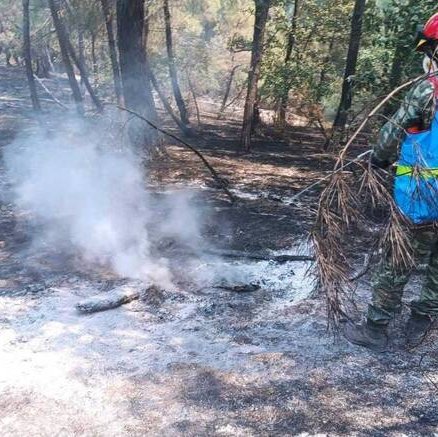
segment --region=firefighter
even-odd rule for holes
[[[378,143],[374,147],[371,159],[372,165],[379,168],[386,168],[397,162],[395,180],[394,197],[399,208],[414,225],[412,229],[412,245],[417,259],[428,262],[426,277],[419,298],[410,304],[411,313],[406,330],[408,345],[414,346],[420,343],[430,328],[434,317],[438,315],[438,229],[434,223],[438,220],[438,150],[438,115],[436,111],[438,92],[438,71],[437,67],[438,55],[438,13],[430,18],[418,36],[416,50],[425,54],[425,68],[429,74],[427,78],[418,83],[410,90],[400,108],[382,129]],[[372,280],[373,295],[368,310],[366,322],[360,325],[348,324],[345,328],[345,336],[351,343],[379,351],[384,351],[387,346],[388,338],[387,334],[388,324],[401,309],[403,290],[409,279],[411,269],[396,267],[392,264],[390,254],[385,254]],[[434,208],[427,205],[424,200],[419,201],[414,193],[412,179],[420,159],[424,181],[421,190],[437,203]],[[413,151],[422,146],[425,158],[413,157]],[[437,190],[432,192],[430,187],[435,185]]]

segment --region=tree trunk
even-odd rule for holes
[[[255,0],[255,17],[251,61],[250,70],[248,76],[248,86],[244,112],[241,139],[241,145],[245,151],[249,152],[251,147],[251,136],[253,124],[255,104],[257,100],[258,86],[263,48],[263,44],[266,24],[271,0]]]
[[[406,42],[402,41],[397,44],[392,62],[389,80],[389,90],[395,89],[399,85],[400,85],[403,74],[404,61],[406,57],[406,52],[405,43]]]
[[[36,76],[40,78],[50,78],[50,73],[52,70],[52,66],[50,62],[50,60],[47,54],[47,48],[45,47],[39,51],[37,59],[37,63]]]
[[[147,63],[148,75],[152,84],[156,91],[165,109],[181,130],[184,134],[188,135],[192,135],[193,131],[184,124],[180,120],[173,110],[159,84],[156,77]]]
[[[31,49],[30,28],[29,0],[23,0],[22,4],[23,8],[23,50],[26,73],[28,82],[33,109],[36,111],[41,111],[40,103],[38,98],[32,65]]]
[[[388,82],[388,92],[396,88],[401,84],[404,71],[406,64],[406,54],[405,41],[403,38],[397,42],[394,53],[391,65]],[[396,101],[392,101],[387,104],[383,110],[382,114],[389,117],[395,112],[399,103]]]
[[[195,107],[197,120],[198,126],[199,127],[201,123],[200,112],[200,110],[197,99],[196,94],[192,81],[191,81],[189,73],[187,71],[187,78],[189,86],[190,91],[192,96],[194,105]]]
[[[51,72],[51,71],[55,71],[55,67],[52,61],[51,52],[50,48],[47,44],[44,49],[46,59],[49,66],[49,67],[48,71]]]
[[[224,118],[224,114],[228,100],[231,91],[231,87],[234,79],[235,74],[240,65],[235,65],[232,69],[229,75],[228,82],[227,80],[226,88],[224,96],[219,112],[218,116],[218,120],[222,119]]]
[[[111,63],[113,75],[114,87],[116,98],[118,103],[122,105],[122,84],[120,74],[120,70],[117,53],[114,33],[113,26],[113,12],[112,8],[108,5],[108,0],[101,0],[101,3],[104,16],[108,40],[108,44]]]
[[[299,10],[300,4],[300,0],[295,0],[294,6],[294,10],[292,19],[291,28],[289,32],[284,63],[286,67],[289,65],[296,40],[296,35],[297,21]],[[284,126],[286,119],[286,113],[288,104],[289,94],[290,89],[289,80],[286,80],[285,87],[281,96],[279,104],[279,109],[277,121],[280,126]]]
[[[317,103],[321,103],[322,98],[325,96],[323,91],[325,82],[327,81],[328,69],[331,61],[336,38],[336,34],[333,34],[330,40],[328,50],[321,69],[319,83],[316,94]]]
[[[69,54],[79,71],[81,76],[81,80],[84,84],[92,100],[98,111],[103,111],[103,106],[94,90],[93,89],[89,81],[88,74],[84,65],[76,54],[73,46],[68,38],[67,34],[65,41]],[[61,27],[63,24],[61,21]]]
[[[177,106],[180,112],[181,120],[184,124],[189,125],[190,123],[186,106],[183,99],[179,85],[178,80],[177,71],[175,63],[175,57],[173,47],[171,24],[171,18],[169,4],[169,0],[163,0],[163,8],[165,25],[166,35],[166,44],[168,59],[168,64],[171,81],[173,92]]]
[[[81,23],[80,25],[80,29],[78,31],[78,46],[79,60],[83,66],[86,71],[85,49],[84,38],[84,34]],[[81,74],[81,84],[83,84],[83,78]]]
[[[144,4],[144,0],[117,0],[117,17],[118,43],[120,62],[120,69],[123,88],[124,101],[127,108],[137,112],[152,122],[157,123],[157,115],[152,93],[150,81],[147,74],[146,56],[143,37],[145,16]],[[143,123],[141,129],[139,125],[137,132],[134,132],[134,127],[130,130],[131,140],[134,146],[141,147],[147,145],[154,148],[158,143],[158,136],[156,130]]]
[[[96,46],[95,48],[96,42],[96,36],[94,32],[91,32],[91,55],[92,59],[93,75],[93,83],[95,87],[97,87],[99,82],[98,66],[96,52]]]
[[[83,105],[83,101],[79,86],[77,82],[73,67],[69,55],[68,45],[66,44],[67,36],[66,31],[59,17],[59,10],[57,0],[48,0],[49,5],[57,36],[64,66],[68,76],[70,86],[73,94],[73,98],[76,104],[77,109],[80,114],[83,114],[84,110]]]
[[[357,61],[359,52],[362,33],[362,23],[366,4],[366,0],[356,0],[353,13],[352,20],[350,38],[345,70],[341,98],[336,118],[333,125],[333,129],[344,130],[347,121],[348,111],[350,110],[352,103],[353,80],[356,72]]]
[[[391,29],[397,36],[397,40],[392,60],[388,83],[390,91],[401,85],[406,68],[412,60],[410,56],[406,56],[407,44],[409,48],[409,40],[411,29],[412,17],[412,13],[418,6],[418,0],[409,0],[408,3],[404,2],[398,7],[400,8],[398,12],[401,22],[393,28]],[[395,109],[393,107],[391,111],[390,114]],[[394,23],[389,23],[390,27]]]
[[[5,50],[6,66],[11,67],[9,66],[13,66],[12,65],[10,61],[12,57],[12,55],[9,49],[7,47]]]

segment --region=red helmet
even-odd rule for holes
[[[419,51],[425,51],[431,48],[435,49],[438,42],[438,12],[429,19],[422,30],[418,34],[417,41],[417,45],[416,49]]]

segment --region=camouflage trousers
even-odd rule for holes
[[[368,319],[375,323],[384,325],[389,323],[396,313],[401,312],[403,291],[409,279],[413,269],[396,269],[392,264],[389,257],[383,258],[372,280],[373,292],[372,302],[369,306],[368,313]],[[421,290],[419,298],[410,304],[412,311],[418,314],[438,316],[438,230],[428,227],[413,231],[413,247],[415,251],[416,258],[419,263],[427,263],[427,268],[425,280]]]

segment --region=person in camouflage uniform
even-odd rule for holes
[[[411,270],[393,266],[388,255],[382,261],[372,280],[373,293],[372,301],[369,306],[366,323],[358,326],[349,323],[345,330],[345,336],[351,343],[380,351],[385,350],[387,343],[387,326],[397,312],[401,312],[403,290],[409,279]],[[400,108],[381,130],[379,141],[372,150],[371,162],[374,167],[385,168],[398,161],[399,146],[405,137],[406,131],[419,131],[428,129],[435,115],[436,105],[435,95],[438,88],[438,78],[426,79],[417,84],[410,90]],[[438,316],[438,229],[432,225],[420,225],[412,228],[412,246],[419,261],[428,263],[426,278],[419,299],[411,303],[411,314],[407,328],[408,344],[413,346],[421,342],[431,325],[433,316]],[[435,65],[434,60],[438,45],[438,13],[428,21],[420,37],[417,49],[426,53],[429,65]]]

